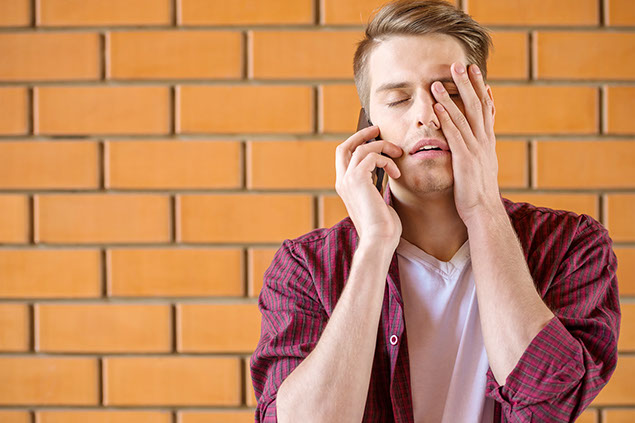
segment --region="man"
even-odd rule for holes
[[[355,78],[360,100],[374,126],[359,131],[338,146],[336,154],[337,190],[350,216],[329,229],[318,229],[293,240],[285,240],[267,270],[259,300],[262,317],[261,338],[251,360],[251,374],[257,399],[256,422],[573,422],[605,386],[616,367],[620,314],[615,255],[606,228],[589,216],[513,202],[501,197],[497,182],[498,165],[495,150],[493,93],[485,81],[489,34],[470,17],[445,2],[398,1],[382,8],[370,23],[355,56]],[[372,171],[376,166],[384,168],[389,178],[383,199],[373,184]],[[381,141],[365,142],[381,134]]]

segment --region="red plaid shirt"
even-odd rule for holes
[[[501,197],[524,251],[525,258],[538,291],[555,316],[533,339],[502,387],[495,380],[491,367],[487,372],[486,396],[495,399],[494,422],[573,422],[606,385],[617,365],[617,345],[621,315],[616,274],[617,260],[612,248],[612,241],[604,227],[588,215],[539,207],[526,203],[515,203]],[[320,228],[292,240],[285,240],[266,271],[258,303],[262,316],[261,337],[250,361],[252,382],[257,400],[255,422],[276,422],[276,394],[282,382],[314,348],[332,313],[349,275],[358,237],[351,219],[347,217],[331,228]],[[376,348],[363,422],[413,423],[407,340],[398,271],[397,253],[390,264],[378,331]],[[394,348],[388,339],[396,334],[401,341]],[[387,188],[385,201],[392,205],[391,194]]]

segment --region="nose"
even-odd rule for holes
[[[422,92],[416,96],[415,103],[413,109],[414,110],[417,128],[425,126],[432,130],[436,130],[440,129],[440,124],[433,107],[436,101],[432,93],[428,90],[421,90]]]

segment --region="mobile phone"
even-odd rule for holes
[[[379,193],[383,195],[383,189],[385,186],[385,173],[383,168],[379,167],[375,167],[373,171],[373,183],[376,187]],[[367,116],[365,112],[364,108],[360,108],[360,111],[358,120],[357,131],[362,129],[373,125],[369,118]],[[370,140],[366,141],[367,143],[382,139],[378,136]],[[386,154],[382,152],[381,154],[387,157],[391,157]]]

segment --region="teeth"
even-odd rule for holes
[[[423,151],[432,150],[436,149],[439,150],[441,149],[435,146],[430,145],[426,145],[419,150],[417,151]]]

